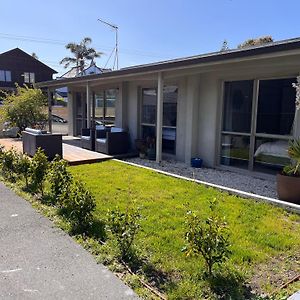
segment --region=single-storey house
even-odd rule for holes
[[[300,37],[248,48],[229,50],[130,67],[105,73],[50,81],[39,83],[39,87],[48,88],[50,92],[62,86],[68,86],[69,131],[70,135],[79,136],[83,127],[89,127],[92,118],[127,129],[130,135],[131,147],[134,148],[136,138],[155,138],[156,159],[158,163],[166,157],[189,163],[193,157],[203,158],[205,166],[265,174],[272,173],[288,161],[287,150],[288,140],[300,135],[300,117],[295,108],[295,90],[292,86],[300,72]]]

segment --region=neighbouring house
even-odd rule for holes
[[[111,71],[111,69],[107,69],[98,67],[95,62],[91,62],[91,64],[82,71],[80,71],[79,67],[73,67],[61,76],[59,78],[61,79],[66,78],[70,78],[83,76],[95,74],[100,74]]]
[[[91,62],[91,64],[82,71],[79,70],[79,67],[73,67],[65,73],[59,77],[55,78],[58,79],[71,78],[85,76],[95,74],[100,74],[111,71],[111,69],[107,69],[98,67],[95,62]],[[58,98],[63,100],[63,101],[67,102],[68,96],[68,88],[66,87],[62,87],[58,89],[57,88],[54,94],[56,99]]]
[[[57,72],[51,68],[40,61],[36,59],[31,55],[18,48],[10,50],[0,54],[0,90],[12,91],[16,89],[16,83],[21,86],[25,84],[30,87],[36,82],[52,80],[53,76]]]
[[[206,166],[246,172],[273,173],[288,161],[287,150],[288,140],[300,134],[300,115],[295,109],[295,90],[292,85],[300,71],[300,38],[296,38],[243,49],[235,49],[125,68],[119,70],[97,74],[56,80],[39,83],[40,87],[47,88],[51,91],[67,85],[69,93],[69,135],[79,136],[82,128],[89,127],[93,119],[100,120],[104,123],[112,123],[116,126],[125,128],[129,131],[132,149],[136,139],[150,137],[156,140],[156,162],[170,157],[190,164],[191,158],[196,157],[202,158]]]

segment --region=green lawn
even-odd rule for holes
[[[185,227],[184,221],[187,210],[191,209],[203,216],[207,216],[209,200],[217,196],[220,202],[220,213],[226,216],[231,232],[232,255],[227,265],[231,273],[243,275],[244,280],[249,283],[255,274],[255,281],[252,286],[267,293],[274,290],[280,285],[280,280],[274,283],[270,282],[282,272],[283,283],[287,280],[286,272],[292,269],[299,272],[299,265],[291,264],[290,260],[296,261],[300,259],[299,249],[300,243],[300,216],[292,214],[271,205],[243,199],[223,193],[217,190],[192,183],[114,161],[108,161],[101,163],[70,167],[73,174],[84,181],[95,196],[97,204],[95,217],[100,220],[105,219],[107,210],[117,206],[124,208],[129,205],[135,205],[141,208],[141,212],[144,217],[141,222],[142,230],[137,237],[136,246],[140,257],[147,258],[147,263],[152,266],[151,277],[155,273],[160,278],[149,278],[145,265],[139,272],[143,273],[150,282],[156,282],[156,286],[171,299],[202,299],[206,295],[210,293],[206,282],[202,279],[203,263],[200,258],[185,257],[181,250],[185,243],[184,237]],[[242,299],[236,283],[237,275],[233,278],[219,279],[225,285],[224,290],[229,289],[233,299]],[[279,268],[275,268],[277,259],[281,262]]]

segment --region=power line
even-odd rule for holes
[[[69,41],[58,40],[45,38],[35,37],[29,36],[15,35],[3,33],[0,33],[0,39],[5,39],[22,41],[29,42],[40,43],[56,45],[65,46]],[[135,49],[122,48],[117,52],[128,55],[133,55],[146,57],[159,58],[166,58],[174,55],[161,54],[152,52],[147,52]],[[97,48],[100,48],[109,51],[111,51],[115,49],[115,47],[100,45],[96,45]]]

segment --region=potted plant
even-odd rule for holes
[[[139,153],[139,157],[141,158],[145,158],[145,157],[147,153],[147,144],[145,139],[136,139],[135,141],[135,145],[137,150]]]
[[[288,153],[291,159],[291,164],[284,167],[282,172],[277,175],[277,185],[278,199],[298,204],[300,204],[300,139],[297,139],[290,142],[288,150]]]
[[[139,157],[143,159],[146,157],[147,152],[147,148],[146,144],[142,144],[139,149]]]
[[[279,199],[298,204],[300,204],[300,138],[290,141],[288,151],[289,156],[291,159],[291,164],[284,167],[281,173],[277,175],[277,191]],[[297,77],[297,82],[292,85],[296,90],[296,97],[295,101],[296,111],[294,121],[294,128],[298,127],[297,126],[296,121],[296,114],[299,113],[300,105],[300,76]]]

